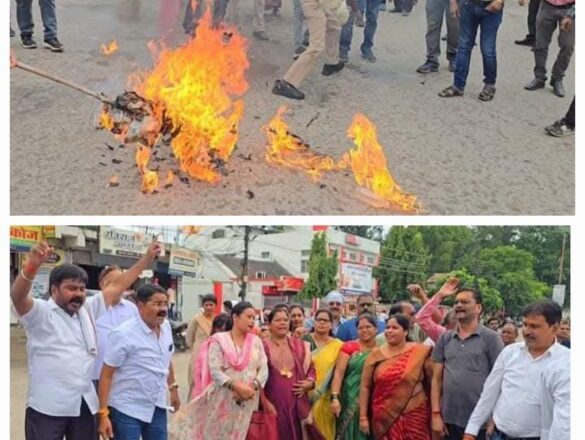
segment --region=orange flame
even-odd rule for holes
[[[220,164],[228,160],[234,149],[238,138],[238,125],[243,115],[244,105],[242,99],[232,100],[245,93],[248,88],[245,73],[249,66],[245,39],[238,34],[235,27],[212,28],[211,13],[207,10],[198,24],[195,37],[182,46],[174,50],[169,50],[162,46],[156,49],[155,66],[151,72],[134,75],[129,79],[134,90],[141,96],[154,104],[155,112],[161,120],[169,124],[174,135],[170,145],[182,171],[193,177],[204,181],[215,182],[221,178],[218,169]],[[151,43],[150,48],[154,52],[155,45]]]
[[[415,195],[404,193],[395,181],[388,170],[386,157],[382,147],[378,142],[375,125],[362,114],[357,113],[354,118],[347,132],[349,138],[353,139],[356,147],[345,154],[342,161],[351,167],[356,181],[359,185],[367,188],[379,197],[379,203],[372,203],[380,207],[396,207],[405,212],[418,212],[420,208]]]
[[[148,171],[147,166],[150,159],[150,148],[143,145],[139,145],[137,149],[135,158],[139,171],[143,175]]]
[[[101,53],[104,55],[108,56],[118,51],[119,47],[116,41],[117,40],[113,40],[107,45],[102,44],[100,48]]]
[[[110,115],[104,106],[100,115],[99,122],[99,126],[107,130],[111,131],[114,126],[114,122]]]
[[[338,169],[338,166],[333,159],[327,156],[316,153],[310,150],[308,145],[300,138],[290,132],[287,123],[283,120],[283,116],[287,110],[285,106],[281,106],[274,117],[263,130],[268,139],[267,151],[265,157],[269,162],[289,168],[303,170],[315,181],[320,179],[323,173],[329,171]]]
[[[166,187],[172,186],[174,178],[174,174],[172,170],[169,169],[167,175],[165,186]]]
[[[143,177],[141,188],[142,192],[150,194],[154,192],[158,189],[159,181],[158,173],[154,171],[147,170]]]

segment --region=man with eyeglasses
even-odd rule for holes
[[[104,438],[116,438],[132,440],[142,438],[150,440],[167,440],[167,409],[166,392],[170,390],[171,411],[179,410],[180,402],[172,364],[172,356],[174,351],[171,327],[167,319],[168,307],[168,295],[164,288],[154,285],[143,285],[137,292],[137,304],[140,317],[124,322],[110,333],[98,389],[100,407],[99,412],[99,433]]]
[[[337,332],[336,337],[344,342],[351,341],[358,339],[357,326],[357,321],[360,315],[367,313],[371,314],[375,317],[375,307],[373,295],[367,293],[360,295],[357,299],[357,316],[344,322],[339,328]],[[385,328],[385,323],[378,320],[377,330],[377,334],[383,333]]]

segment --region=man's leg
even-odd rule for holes
[[[55,0],[39,0],[41,13],[44,29],[44,39],[45,41],[57,38],[57,23],[55,5]]]
[[[339,46],[340,56],[343,61],[348,61],[348,54],[350,50],[353,36],[353,31],[354,23],[359,12],[350,11],[350,15],[348,21],[342,26],[340,34],[340,42]]]
[[[425,8],[427,22],[426,43],[427,51],[426,56],[427,60],[437,65],[437,67],[439,63],[441,32],[444,10],[444,0],[427,0]]]
[[[69,417],[68,422],[67,431],[65,435],[65,440],[90,440],[98,438],[97,425],[97,415],[92,415],[87,405],[83,399],[79,417]]]
[[[152,421],[150,424],[145,424],[142,429],[142,440],[167,440],[167,417],[166,410],[165,410],[156,406]]]
[[[30,407],[26,409],[25,418],[25,440],[62,440],[66,432],[67,422],[67,417],[55,417],[46,415],[36,411]]]
[[[254,10],[253,8],[254,13],[253,24],[252,22],[254,32],[265,32],[264,12],[265,6],[265,0],[254,0]]]
[[[465,89],[467,77],[468,77],[472,48],[476,38],[479,21],[475,8],[483,10],[483,8],[478,6],[477,7],[467,2],[463,2],[460,9],[459,30],[459,40],[456,61],[456,67],[454,75],[454,86],[461,91]]]
[[[541,4],[537,17],[536,34],[536,41],[534,51],[535,62],[534,73],[535,78],[546,81],[546,65],[548,54],[548,50],[551,42],[552,36],[557,26],[557,20],[554,14],[554,8],[543,1]]]
[[[366,19],[364,31],[364,40],[361,46],[361,50],[362,54],[367,55],[372,54],[372,48],[374,44],[374,37],[377,27],[377,22],[379,11],[380,4],[380,0],[366,0],[366,11],[365,15]]]
[[[540,6],[541,0],[530,0],[528,8],[528,15],[527,19],[528,33],[525,39],[529,39],[535,41],[536,37],[536,22],[538,11]]]
[[[327,16],[325,35],[325,64],[333,65],[339,63],[339,53],[340,41],[341,25],[335,17],[331,16]]]
[[[192,35],[195,28],[194,19],[193,0],[187,0],[186,4],[186,8],[183,23],[183,27],[185,34]]]
[[[20,31],[20,36],[32,36],[33,32],[34,24],[32,14],[32,0],[16,0],[17,6],[17,21]]]
[[[503,10],[501,10],[496,13],[485,12],[480,22],[480,46],[483,62],[484,80],[484,84],[495,85],[497,74],[497,64],[496,47],[497,33],[502,20]]]
[[[229,0],[227,7],[226,16],[226,20],[236,25],[239,25],[239,12],[238,8],[239,4],[239,0]]]
[[[303,28],[304,16],[302,11],[301,2],[300,0],[293,0],[293,36],[295,49],[303,46]]]
[[[562,80],[569,65],[574,51],[575,39],[575,26],[573,25],[566,31],[559,28],[558,43],[560,50],[551,72],[551,82]],[[559,12],[558,20],[561,21],[567,11],[562,8]]]
[[[110,418],[112,425],[113,432],[115,433],[115,440],[140,440],[143,422],[132,417],[126,415],[112,407],[110,409]]]
[[[324,11],[320,8],[318,0],[302,0],[302,8],[309,31],[309,45],[305,52],[295,61],[284,76],[284,80],[296,87],[298,87],[308,74],[314,69],[319,57],[325,48],[326,17]]]
[[[568,127],[574,130],[575,126],[575,97],[574,97],[568,111],[567,112],[564,118],[565,122],[566,123]]]

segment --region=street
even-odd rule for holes
[[[11,215],[381,215],[394,213],[368,206],[350,172],[327,173],[319,183],[312,182],[305,174],[271,165],[264,159],[266,140],[261,129],[284,103],[292,109],[287,121],[292,130],[318,151],[338,160],[354,144],[345,135],[354,114],[361,111],[376,124],[391,174],[404,191],[416,195],[426,215],[574,215],[575,157],[574,136],[559,139],[547,136],[542,129],[564,115],[574,94],[574,62],[565,80],[567,96],[560,100],[549,88],[528,93],[523,86],[532,79],[533,55],[530,49],[512,43],[525,36],[527,8],[508,1],[498,39],[498,77],[496,99],[485,104],[476,98],[482,87],[482,64],[478,45],[474,50],[465,97],[444,100],[436,94],[453,81],[442,53],[440,72],[424,76],[414,71],[424,61],[426,24],[424,2],[420,0],[410,17],[380,12],[374,50],[379,62],[371,65],[358,56],[363,31],[356,27],[349,65],[339,74],[327,78],[320,74],[321,63],[300,87],[308,95],[305,101],[289,101],[271,94],[273,80],[282,76],[292,62],[292,2],[285,1],[280,16],[265,15],[268,43],[251,38],[252,1],[240,2],[244,36],[249,37],[249,89],[244,98],[245,109],[237,148],[228,164],[230,173],[217,184],[178,181],[154,195],[141,194],[133,148],[119,148],[111,133],[94,129],[101,104],[95,99],[17,69],[11,70]],[[17,37],[10,39],[15,55],[21,61],[114,97],[123,92],[128,75],[140,67],[152,67],[146,43],[165,34],[170,45],[185,41],[179,25],[183,10],[179,15],[175,31],[169,33],[159,25],[159,2],[128,0],[64,0],[57,3],[59,35],[66,52],[58,55],[44,49],[24,50]],[[114,39],[120,44],[119,52],[106,58],[98,48]],[[33,5],[37,43],[42,43],[42,27],[37,3]],[[558,51],[555,34],[549,54],[549,69]],[[108,181],[115,174],[120,186],[108,187]],[[12,2],[12,26],[17,30]],[[117,147],[112,152],[105,143]]]

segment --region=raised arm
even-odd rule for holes
[[[104,288],[102,292],[107,306],[118,302],[123,294],[138,278],[141,272],[151,267],[156,257],[160,254],[162,249],[160,243],[153,241],[149,246],[146,254],[131,267],[113,280],[110,284]]]
[[[19,316],[23,316],[31,310],[34,303],[33,299],[29,295],[32,283],[40,267],[49,260],[53,253],[53,248],[43,241],[32,247],[27,264],[21,271],[16,278],[10,290],[10,294],[14,308]]]

